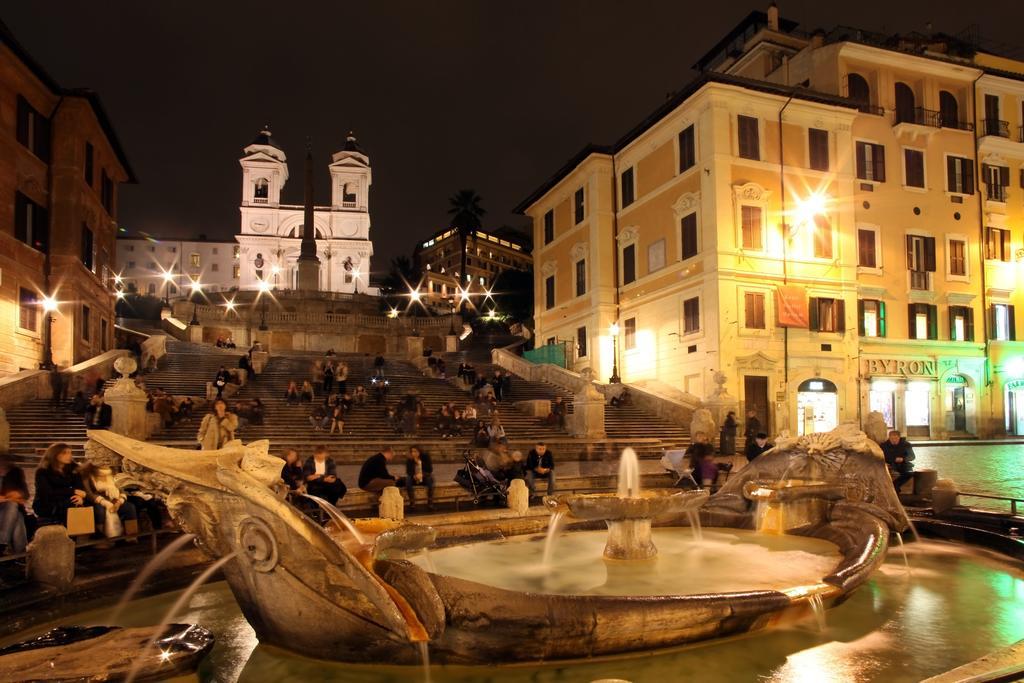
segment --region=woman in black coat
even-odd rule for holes
[[[70,446],[64,443],[54,443],[45,451],[35,476],[35,495],[33,501],[33,509],[38,517],[62,524],[66,524],[67,510],[72,507],[83,507],[85,503],[86,493],[83,481],[77,470],[77,465],[72,462],[72,451]]]

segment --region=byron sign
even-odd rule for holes
[[[880,358],[876,359],[864,359],[864,375],[871,376],[913,377],[932,378],[937,376],[938,362],[933,359],[891,359]]]

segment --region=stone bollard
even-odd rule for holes
[[[55,524],[41,527],[37,530],[32,541],[27,547],[27,575],[29,580],[54,587],[63,592],[70,588],[75,576],[75,543],[70,539],[64,526]]]
[[[450,353],[458,351],[458,335],[448,334],[445,338],[445,351]]]
[[[935,484],[932,490],[932,505],[934,513],[938,515],[944,514],[953,508],[959,505],[959,498],[956,483],[949,479],[939,479]]]
[[[938,480],[938,471],[930,469],[922,469],[914,471],[913,488],[913,492],[915,496],[925,499],[930,499],[934,488]]]
[[[586,438],[605,438],[605,413],[604,396],[598,392],[592,384],[587,384],[574,394],[573,401],[573,413],[567,422],[571,436]]]
[[[385,519],[404,520],[404,501],[400,491],[396,486],[390,486],[383,489],[379,502],[379,517]]]
[[[529,508],[529,491],[524,480],[518,478],[511,481],[508,491],[508,508],[520,516],[525,516]]]
[[[149,435],[146,406],[148,399],[146,392],[135,385],[134,381],[129,376],[138,368],[134,358],[130,356],[121,356],[114,361],[114,369],[122,375],[104,392],[104,400],[111,408],[111,431],[138,440],[145,440]]]

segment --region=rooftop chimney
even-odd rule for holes
[[[774,1],[768,6],[767,14],[768,28],[774,31],[779,31],[779,12],[778,7]]]

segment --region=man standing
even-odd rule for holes
[[[336,505],[338,500],[344,496],[347,491],[347,487],[337,475],[335,462],[328,455],[328,449],[322,445],[315,446],[312,457],[307,459],[303,465],[303,477],[306,483],[306,490],[308,494],[325,499],[332,505]]]
[[[389,486],[399,486],[405,482],[400,481],[390,474],[387,468],[387,464],[394,459],[394,452],[392,446],[386,446],[381,451],[367,459],[363,464],[359,473],[358,482],[360,489],[369,492],[378,494],[385,488]]]
[[[420,450],[419,446],[410,446],[406,465],[406,475],[405,486],[410,506],[415,506],[415,486],[421,486],[426,488],[427,502],[427,510],[433,510],[434,480],[432,474],[432,463],[429,454]]]
[[[881,444],[882,449],[887,466],[891,471],[897,473],[893,483],[898,493],[902,485],[913,478],[913,463],[915,456],[912,446],[901,434],[898,430],[890,430],[886,441]]]
[[[755,435],[754,441],[747,446],[745,450],[745,454],[748,462],[751,462],[765,452],[774,447],[774,445],[768,442],[767,433],[760,432]]]
[[[536,496],[535,485],[536,477],[547,479],[547,495],[553,495],[555,490],[555,479],[553,454],[547,448],[545,442],[537,442],[534,448],[528,453],[526,465],[526,481],[531,497]]]
[[[85,416],[86,425],[88,429],[109,429],[112,422],[112,408],[104,402],[104,396],[102,391],[93,395],[90,402],[90,406],[86,409]]]
[[[754,443],[757,434],[763,431],[762,426],[759,420],[755,409],[748,409],[746,415],[745,431],[744,432],[745,442],[744,446],[745,450],[750,448],[751,444]]]

